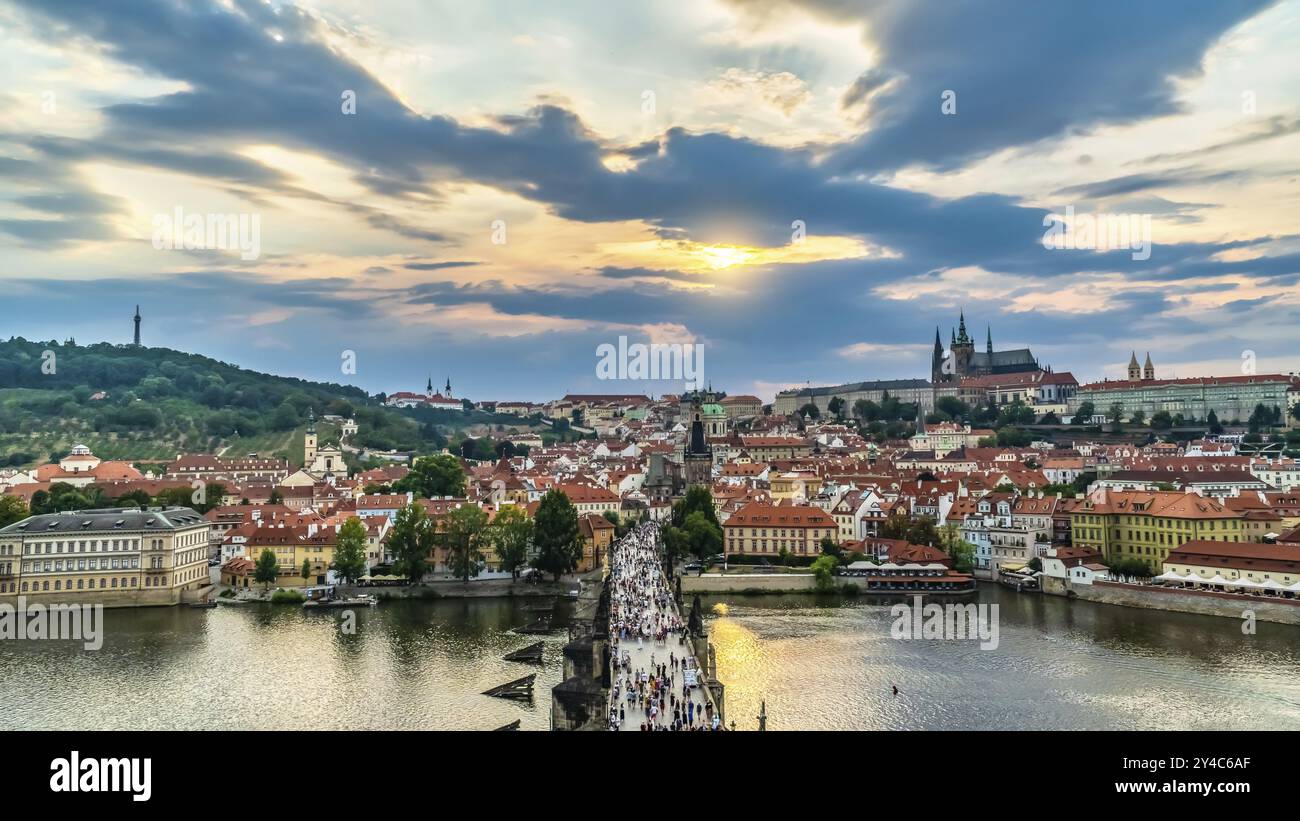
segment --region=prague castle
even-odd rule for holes
[[[945,383],[958,383],[964,378],[998,374],[1027,373],[1041,370],[1039,364],[1028,347],[994,352],[990,328],[988,328],[985,351],[976,351],[973,339],[968,335],[962,311],[958,328],[953,330],[949,350],[945,352],[941,340],[940,331],[936,328],[932,367],[931,382],[936,386]]]

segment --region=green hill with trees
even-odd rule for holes
[[[72,444],[84,443],[102,458],[152,463],[168,461],[184,451],[285,457],[296,463],[301,459],[303,430],[309,407],[319,417],[332,414],[357,420],[359,431],[349,444],[368,449],[429,452],[443,448],[465,428],[474,425],[505,429],[529,426],[529,420],[474,411],[411,411],[389,408],[357,386],[311,381],[256,372],[196,354],[162,348],[15,339],[0,342],[0,467],[36,465],[65,454]],[[322,442],[337,435],[337,429],[321,424]]]

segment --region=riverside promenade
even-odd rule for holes
[[[692,636],[679,611],[664,565],[660,530],[656,524],[645,524],[628,533],[612,547],[608,584],[610,591],[609,629],[610,637],[610,665],[609,728],[624,731],[695,731],[724,729],[721,712],[714,700],[695,650],[695,639],[705,640],[703,636]]]

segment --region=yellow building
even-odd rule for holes
[[[260,527],[248,537],[245,546],[245,557],[256,564],[264,550],[271,550],[277,558],[277,577],[274,585],[284,587],[300,587],[327,583],[326,574],[332,562],[337,535],[331,527],[317,530],[307,527],[286,527],[274,526]],[[309,564],[309,573],[305,578],[302,574],[304,561]]]
[[[774,474],[769,477],[770,487],[770,494],[773,499],[791,501],[797,500],[804,501],[810,499],[818,493],[822,485],[821,477],[812,472],[804,471],[791,471],[779,474]]]
[[[1244,515],[1206,497],[1178,492],[1111,491],[1101,489],[1082,501],[1071,513],[1071,533],[1074,546],[1095,548],[1101,551],[1107,563],[1128,559],[1139,559],[1157,573],[1174,548],[1194,540],[1240,543],[1249,541],[1249,532],[1243,524]]]
[[[107,607],[178,604],[188,593],[192,597],[211,584],[208,564],[210,523],[191,508],[117,508],[36,515],[0,529],[0,602],[22,594],[29,602],[102,604]]]
[[[594,514],[585,514],[579,517],[579,531],[582,543],[582,557],[576,570],[579,573],[589,572],[606,563],[610,547],[614,540],[616,527],[602,516]]]

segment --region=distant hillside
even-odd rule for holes
[[[0,343],[0,467],[37,464],[62,454],[74,443],[82,442],[103,458],[148,462],[168,460],[183,451],[277,454],[296,463],[301,459],[302,437],[309,407],[318,418],[328,414],[354,418],[361,429],[351,443],[364,448],[428,451],[446,446],[448,436],[469,425],[528,425],[523,420],[474,412],[405,412],[383,407],[359,387],[264,374],[198,355],[167,349],[96,344],[84,346],[13,339]],[[321,423],[321,441],[337,436],[337,429]]]

